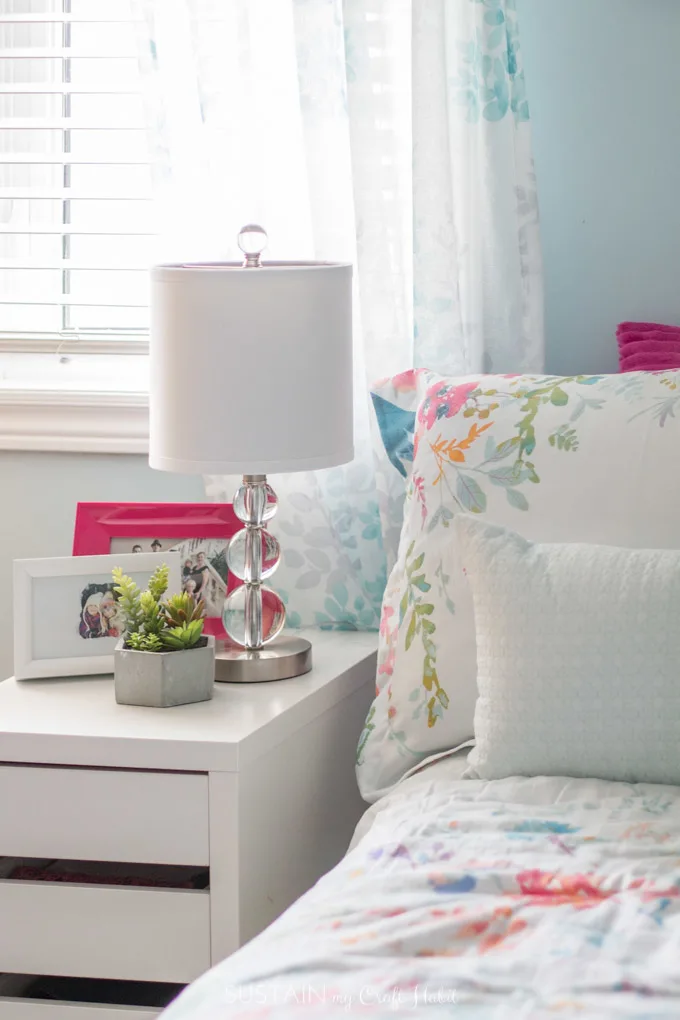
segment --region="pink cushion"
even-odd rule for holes
[[[637,333],[662,332],[680,332],[680,327],[666,324],[639,322],[621,322],[617,328],[617,336],[623,334],[632,332]]]
[[[662,370],[680,367],[680,327],[654,323],[622,322],[617,328],[617,340],[619,351],[619,366],[621,372]]]
[[[619,341],[619,357],[622,360],[631,355],[665,353],[668,354],[676,354],[680,353],[680,333],[677,338],[669,336],[668,340],[663,341],[648,339],[637,341],[630,341],[624,338]],[[652,333],[647,335],[651,337]]]
[[[680,367],[680,354],[666,353],[661,352],[650,354],[634,354],[620,360],[620,371],[627,372],[641,371],[652,372],[676,368]]]
[[[617,334],[617,342],[620,349],[623,344],[636,344],[652,342],[663,344],[673,343],[680,341],[680,329],[669,329],[663,330],[637,331],[622,332]]]

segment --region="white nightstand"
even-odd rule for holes
[[[217,685],[212,702],[161,710],[116,705],[111,677],[0,682],[0,973],[186,984],[265,927],[342,857],[363,809],[354,776],[355,747],[374,691],[376,635],[314,632],[314,669],[307,676],[268,685]],[[109,875],[112,864],[183,866],[207,872],[208,888],[160,888],[2,879],[16,866],[16,860],[107,862],[93,871]],[[94,991],[86,1006],[20,997],[28,982],[8,976],[0,981],[0,1020],[121,1020],[121,1006],[93,1006]],[[137,1020],[144,1020],[158,1012],[151,1007],[126,1009]]]

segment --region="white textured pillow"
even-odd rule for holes
[[[519,775],[559,775],[639,782],[680,784],[680,551],[627,549],[587,544],[533,544],[511,531],[460,515],[455,522],[464,566],[472,591],[476,627],[479,695],[475,713],[476,746],[469,758],[471,776],[488,779]]]

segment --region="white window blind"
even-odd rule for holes
[[[139,37],[130,0],[0,0],[0,350],[31,350],[40,342],[77,340],[90,350],[112,350],[112,341],[127,350],[145,345],[148,326],[147,270],[152,258],[153,231],[149,164],[137,46]]]

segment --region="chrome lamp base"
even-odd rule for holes
[[[216,646],[215,678],[217,682],[240,683],[263,682],[293,678],[309,672],[312,667],[312,646],[306,639],[293,635],[285,635],[277,638],[260,649],[249,649],[219,641]]]
[[[216,680],[223,682],[258,682],[287,679],[307,673],[312,668],[311,645],[306,639],[281,633],[285,623],[285,607],[282,599],[275,591],[262,583],[275,572],[280,560],[280,548],[277,539],[266,530],[266,523],[276,514],[277,498],[264,475],[243,475],[243,481],[234,498],[234,512],[245,527],[230,540],[227,555],[228,568],[243,584],[228,595],[224,603],[223,622],[229,641],[218,643],[216,650]]]

